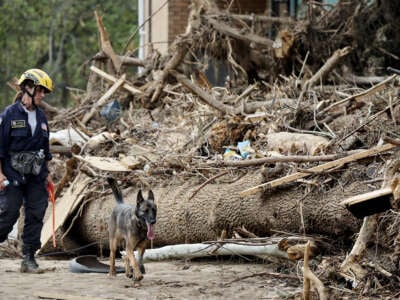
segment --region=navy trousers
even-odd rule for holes
[[[19,216],[19,212],[23,203],[25,217],[22,238],[23,244],[28,245],[34,250],[40,249],[41,245],[40,238],[43,225],[43,220],[48,204],[48,194],[44,182],[38,183],[33,183],[29,182],[25,184],[15,185],[11,182],[4,191],[0,191],[0,242],[6,240]]]

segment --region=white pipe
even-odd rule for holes
[[[143,257],[143,261],[156,261],[170,259],[192,258],[219,255],[243,255],[266,256],[271,256],[283,258],[288,258],[287,252],[280,250],[278,244],[266,245],[243,245],[231,243],[224,243],[221,248],[211,244],[196,243],[198,244],[182,244],[165,246],[160,248],[152,249],[147,249]],[[121,255],[126,257],[126,251],[120,251]],[[138,256],[138,251],[134,251],[137,258]]]
[[[140,59],[144,60],[145,54],[144,48],[145,42],[145,33],[144,24],[145,15],[144,17],[145,12],[144,1],[146,0],[138,0],[138,26],[140,27],[139,30],[139,55],[138,53],[139,59]],[[139,68],[139,73],[141,72],[142,68]]]

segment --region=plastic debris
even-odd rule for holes
[[[100,113],[100,115],[106,119],[108,123],[109,122],[113,122],[116,121],[119,117],[121,113],[121,110],[119,102],[116,100],[113,101],[104,106]]]
[[[245,140],[247,141],[239,142],[238,143],[237,147],[239,151],[242,158],[245,159],[251,154],[255,153],[254,149],[252,149],[250,145],[250,141],[249,140]]]
[[[241,156],[237,154],[234,150],[232,150],[229,148],[228,147],[225,151],[223,156],[225,161],[234,160],[241,160],[242,158]]]

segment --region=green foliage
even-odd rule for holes
[[[121,54],[129,36],[137,29],[137,0],[132,1],[118,0],[110,1],[88,0],[48,0],[44,1],[0,0],[0,110],[10,103],[15,93],[5,83],[18,75],[27,69],[35,67],[41,68],[50,74],[55,84],[55,91],[47,100],[54,105],[68,105],[68,95],[66,87],[85,89],[88,74],[83,72],[83,64],[99,51],[99,40],[94,11],[97,10],[102,19],[116,53]],[[132,47],[137,46],[137,40]]]

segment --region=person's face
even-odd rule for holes
[[[46,91],[44,87],[40,86],[38,86],[36,87],[35,100],[35,104],[38,105],[41,101],[42,100],[44,99],[46,95]]]
[[[40,105],[41,101],[45,98],[46,94],[46,90],[45,88],[41,86],[37,86],[36,88],[36,92],[34,98],[35,105]],[[31,87],[27,86],[27,91],[28,89],[29,93],[33,94],[34,91],[34,87]]]

